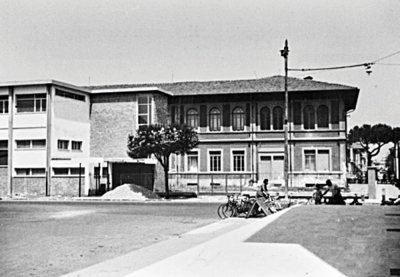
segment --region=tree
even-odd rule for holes
[[[196,132],[192,128],[185,125],[150,125],[148,126],[142,126],[137,130],[136,135],[129,134],[128,139],[128,150],[127,152],[130,157],[135,159],[140,158],[149,157],[150,155],[154,155],[163,168],[165,175],[165,186],[166,198],[169,199],[169,186],[168,182],[169,162],[169,158],[171,154],[182,154],[186,153],[198,144],[198,137]]]
[[[360,127],[356,126],[349,131],[348,142],[351,144],[359,142],[362,148],[366,151],[367,155],[367,162],[368,166],[372,166],[372,158],[377,155],[378,155],[383,145],[384,145],[392,141],[393,133],[392,127],[385,124],[377,124],[372,126],[367,124],[365,124]]]

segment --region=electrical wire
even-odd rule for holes
[[[343,69],[347,68],[364,67],[368,70],[370,70],[371,66],[376,64],[385,65],[400,65],[400,64],[394,64],[376,63],[378,62],[393,56],[400,54],[400,51],[398,51],[380,58],[374,61],[370,62],[363,63],[350,65],[338,66],[333,67],[313,68],[303,68],[299,69],[293,68],[288,68],[288,71],[302,71],[300,72],[309,71],[315,71],[332,70]]]

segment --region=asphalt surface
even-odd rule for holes
[[[57,276],[113,258],[158,242],[173,238],[191,230],[220,220],[216,213],[218,203],[135,203],[129,202],[114,203],[110,202],[96,203],[62,202],[2,202],[0,204],[0,276]]]

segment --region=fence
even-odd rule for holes
[[[201,193],[208,194],[222,194],[228,193],[241,192],[248,183],[251,178],[251,174],[249,173],[238,174],[226,173],[169,173],[169,184],[171,191],[193,191],[199,194]]]

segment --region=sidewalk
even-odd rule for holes
[[[296,244],[248,243],[246,240],[284,214],[290,211],[294,207],[263,218],[251,219],[233,218],[215,223],[187,233],[182,236],[135,251],[121,257],[92,266],[88,268],[65,275],[63,277],[108,276],[114,277],[119,276],[137,277],[142,276],[248,276],[261,276],[269,272],[276,276],[344,276],[344,275],[301,246]],[[290,261],[290,268],[286,265]]]

